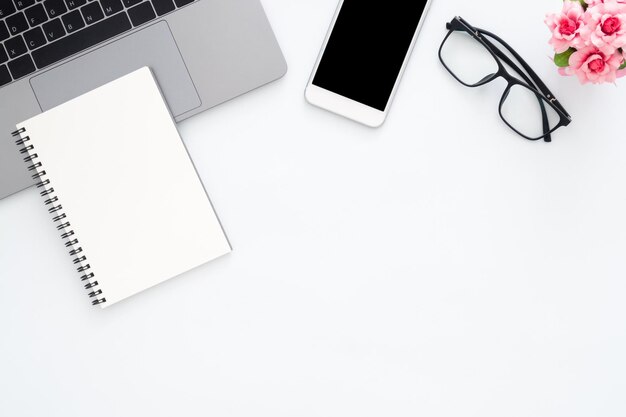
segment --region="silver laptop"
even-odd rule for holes
[[[152,68],[176,121],[181,121],[234,97],[281,77],[288,69],[259,0],[0,0],[0,199],[28,187],[33,183],[10,136],[17,123],[144,66]]]

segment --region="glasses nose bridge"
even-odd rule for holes
[[[498,109],[501,116],[502,118],[502,108],[504,103],[508,97],[512,88],[513,84],[509,82],[503,92],[499,103]]]
[[[497,59],[499,69],[499,73],[498,75],[502,77],[507,83],[507,87],[509,87],[517,82],[517,79],[511,74],[510,73],[500,59]]]

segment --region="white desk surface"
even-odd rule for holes
[[[36,191],[32,188],[0,202],[0,416],[124,416],[306,417],[310,416],[411,417],[619,417],[626,415],[626,273],[626,142],[623,111],[626,105],[626,78],[614,86],[580,86],[576,80],[559,77],[549,59],[544,13],[560,8],[560,1],[531,0],[524,2],[435,0],[386,125],[374,131],[305,104],[303,90],[336,5],[336,0],[263,0],[291,68],[286,78],[183,123],[180,129],[235,249],[232,254],[104,311],[91,307]],[[555,135],[553,144],[527,142],[508,131],[496,111],[503,81],[478,89],[463,88],[443,70],[435,53],[445,33],[444,24],[457,14],[504,37],[535,67],[572,115],[575,122]]]

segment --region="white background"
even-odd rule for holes
[[[103,311],[90,307],[70,261],[36,191],[31,189],[0,201],[0,416],[272,416],[620,417],[626,415],[626,280],[626,138],[624,134],[626,78],[614,86],[580,86],[576,80],[559,77],[549,59],[544,13],[561,7],[561,1],[530,0],[525,2],[435,0],[387,123],[381,129],[371,130],[305,104],[302,93],[336,6],[336,0],[263,0],[291,69],[284,79],[183,123],[180,129],[235,249],[230,255]],[[505,38],[532,64],[572,115],[575,122],[555,135],[553,144],[527,142],[509,131],[499,119],[496,107],[505,83],[499,81],[479,89],[463,88],[444,71],[435,55],[449,20],[456,14]]]

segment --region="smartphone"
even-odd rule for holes
[[[339,4],[329,31],[305,91],[306,100],[312,104],[369,126],[376,127],[382,125],[387,115],[392,101],[414,45],[431,0],[342,0]]]

